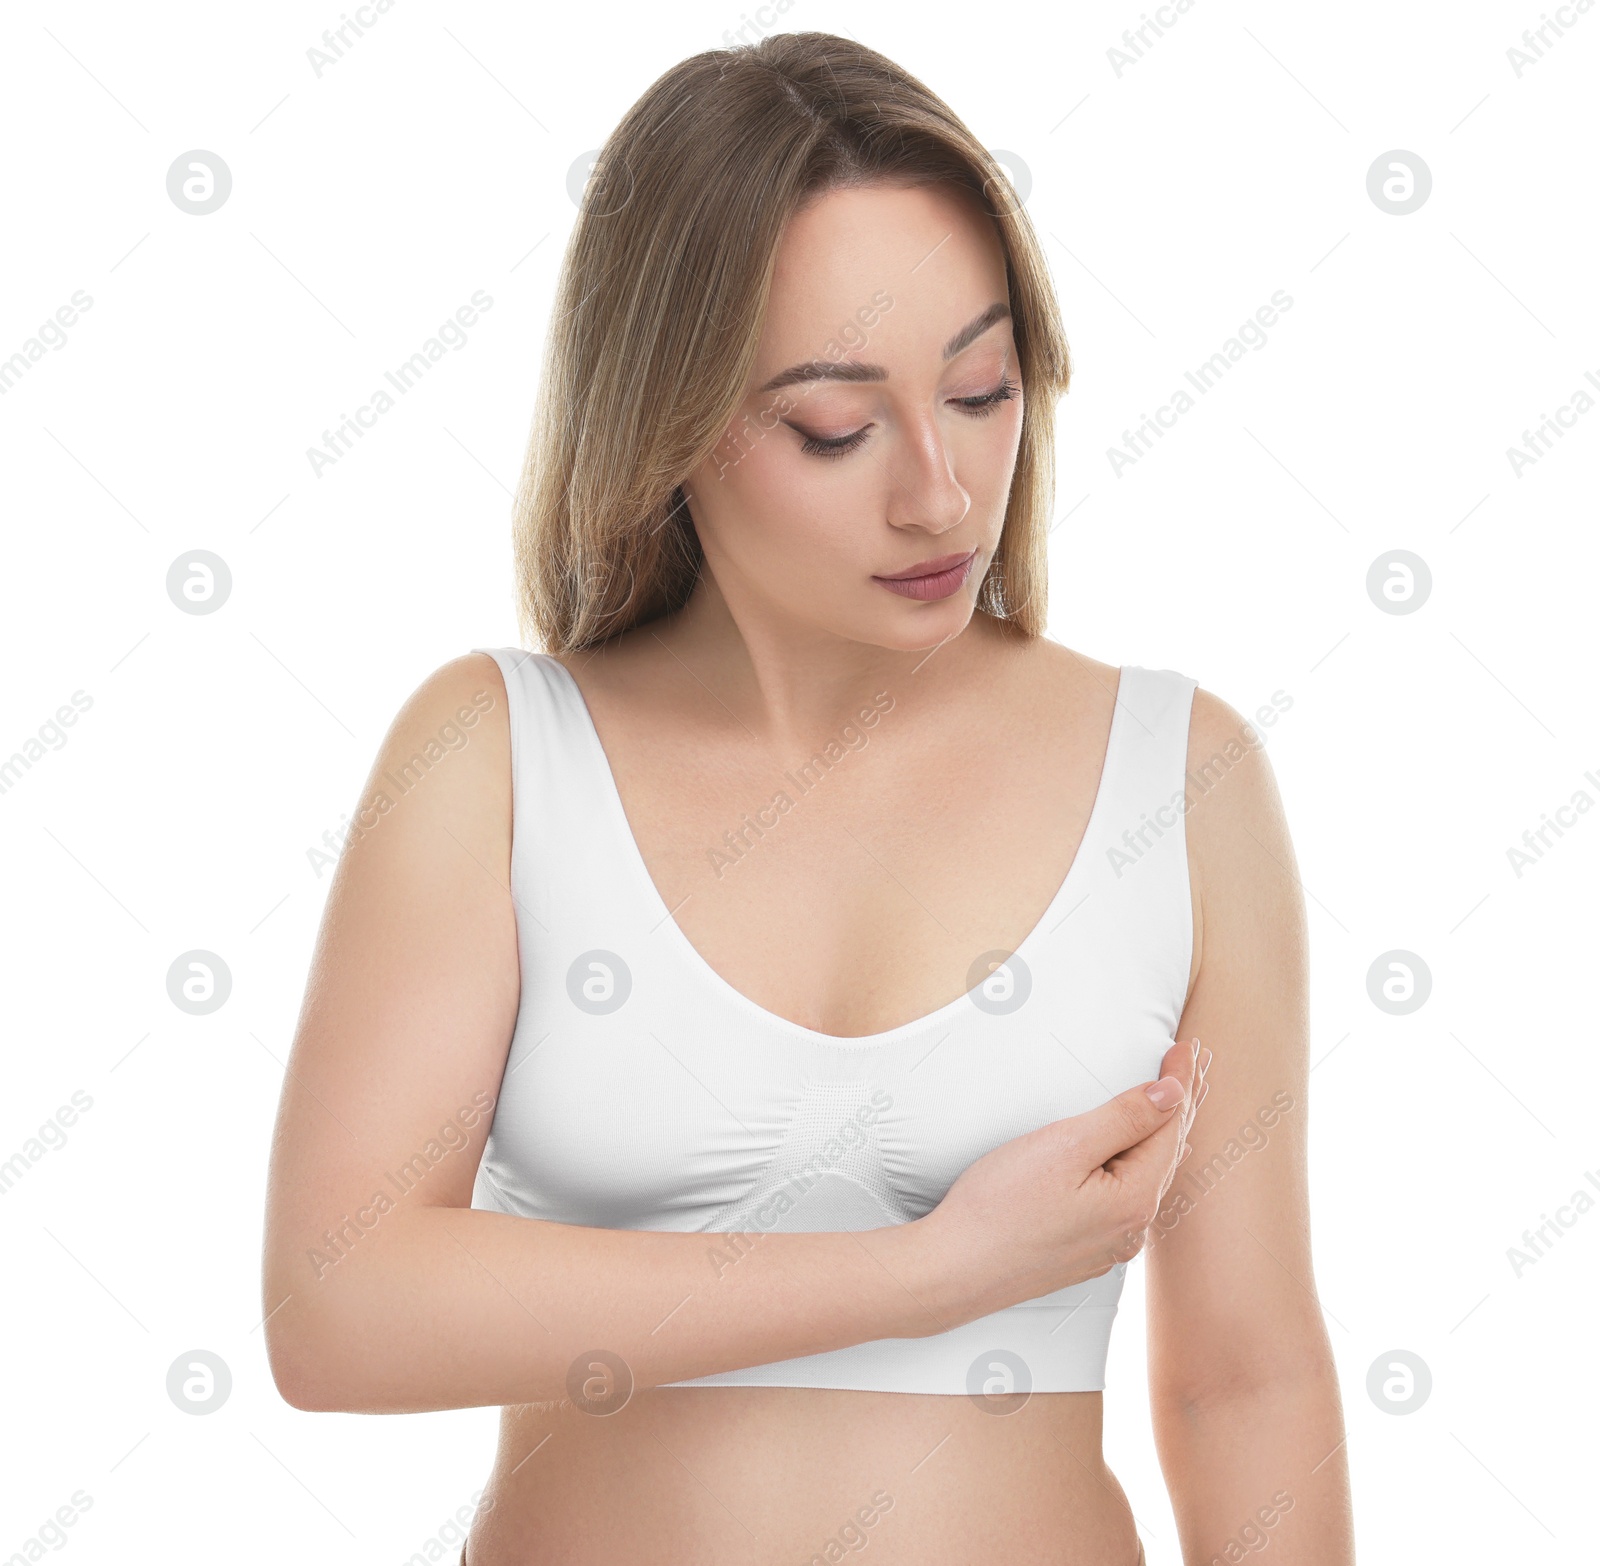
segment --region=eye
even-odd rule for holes
[[[837,458],[848,454],[861,446],[872,426],[870,424],[848,435],[829,438],[806,436],[800,430],[795,432],[802,435],[801,450],[808,455],[825,458]],[[1020,387],[1016,382],[1006,378],[994,391],[970,397],[952,399],[955,405],[971,416],[984,417],[1018,394]]]
[[[871,425],[869,425],[849,435],[835,438],[804,437],[800,449],[807,454],[822,457],[842,457],[862,444]]]
[[[1002,403],[1015,397],[1020,389],[1017,383],[1007,379],[994,391],[973,397],[955,399],[956,403],[965,410],[978,416],[983,416],[993,411]]]

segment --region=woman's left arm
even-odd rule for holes
[[[1190,1145],[1147,1240],[1148,1340],[1154,1432],[1180,1535],[1185,1566],[1246,1560],[1270,1545],[1273,1558],[1307,1566],[1353,1566],[1354,1544],[1340,1393],[1312,1271],[1306,1173],[1308,1048],[1307,932],[1304,902],[1279,794],[1258,733],[1227,704],[1197,689],[1190,732],[1187,842],[1199,917],[1200,962],[1177,1036],[1198,1039],[1213,1052],[1205,1101],[1194,1117]]]

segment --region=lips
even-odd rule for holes
[[[883,581],[912,581],[920,578],[936,576],[968,562],[975,553],[976,549],[933,557],[902,572],[879,574],[876,579]]]
[[[933,557],[906,571],[892,576],[877,576],[873,579],[886,590],[904,598],[927,602],[945,599],[959,591],[965,583],[975,561],[976,549],[962,553]]]

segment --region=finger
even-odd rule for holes
[[[1192,1040],[1174,1041],[1167,1048],[1163,1055],[1158,1076],[1173,1075],[1188,1083],[1196,1056],[1196,1042]]]
[[[1155,1082],[1131,1088],[1092,1111],[1070,1118],[1073,1151],[1085,1173],[1140,1145],[1172,1123],[1182,1126],[1182,1111],[1190,1100],[1183,1080],[1170,1071]]]
[[[1164,1186],[1175,1169],[1179,1151],[1188,1133],[1186,1098],[1177,1110],[1141,1140],[1105,1160],[1104,1168],[1111,1173],[1136,1184],[1151,1183]]]
[[[1186,1138],[1203,1082],[1203,1075],[1199,1065],[1202,1047],[1198,1038],[1192,1038],[1186,1046],[1189,1052],[1185,1102],[1181,1111],[1182,1121],[1181,1136]]]

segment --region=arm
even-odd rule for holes
[[[1198,1036],[1213,1052],[1206,1098],[1189,1133],[1193,1152],[1181,1166],[1147,1242],[1150,1380],[1155,1435],[1188,1566],[1243,1559],[1270,1543],[1276,1557],[1309,1566],[1348,1566],[1355,1560],[1339,1386],[1312,1274],[1306,1172],[1308,1016],[1305,912],[1294,855],[1271,767],[1241,716],[1206,692],[1196,691],[1190,742],[1190,774],[1218,773],[1216,758],[1243,753],[1190,809],[1186,823],[1201,926],[1200,962],[1178,1036]]]
[[[568,1368],[597,1348],[621,1355],[639,1388],[886,1337],[927,1336],[959,1320],[915,1224],[859,1233],[762,1234],[732,1267],[714,1267],[707,1235],[584,1228],[471,1209],[472,1188],[516,1020],[521,983],[510,889],[511,789],[506,693],[495,661],[477,653],[443,666],[412,695],[387,734],[361,802],[386,794],[390,808],[357,817],[371,827],[346,845],[331,887],[285,1080],[273,1145],[264,1244],[265,1337],[274,1378],[288,1402],[303,1409],[396,1412],[553,1400],[568,1395]],[[410,767],[415,780],[404,794],[388,782]]]

